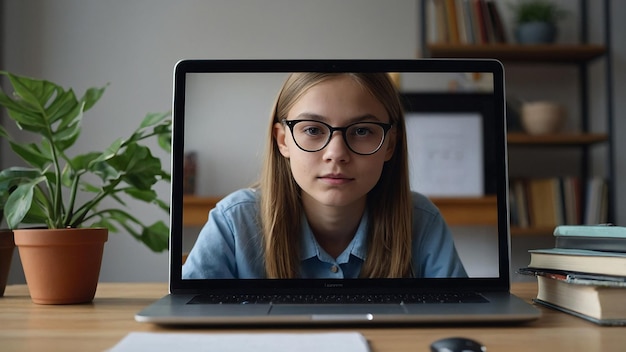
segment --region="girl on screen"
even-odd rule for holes
[[[256,187],[238,190],[221,200],[212,211],[183,267],[183,279],[230,278],[350,278],[467,277],[466,272],[458,255],[450,232],[438,209],[424,196],[410,190],[404,116],[396,88],[386,73],[294,73],[288,77],[278,95],[269,123],[263,169]]]

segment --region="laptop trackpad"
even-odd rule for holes
[[[269,315],[311,315],[322,318],[325,316],[340,316],[351,315],[367,317],[372,315],[381,314],[405,314],[405,311],[400,304],[351,304],[339,305],[335,304],[331,305],[315,304],[317,305],[291,304],[275,304],[270,311]]]

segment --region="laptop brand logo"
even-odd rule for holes
[[[344,286],[344,284],[342,283],[324,283],[324,287],[329,288],[339,288]]]

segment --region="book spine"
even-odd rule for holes
[[[507,36],[502,18],[497,6],[496,2],[492,0],[487,0],[486,2],[491,21],[491,24],[494,35],[495,43],[507,43]]]
[[[563,225],[580,225],[582,221],[580,211],[583,207],[581,201],[580,179],[576,177],[556,177],[552,178],[525,178],[511,179],[511,200],[516,202],[515,206],[511,205],[511,210],[517,212],[511,216],[515,221],[510,224],[521,227],[547,227],[552,228]]]
[[[457,15],[456,4],[455,0],[446,0],[445,5],[447,17],[449,38],[449,42],[452,44],[460,44],[459,33]]]
[[[554,236],[559,237],[587,237],[610,238],[626,239],[626,227],[607,225],[584,225],[574,226],[566,225],[555,228]]]
[[[448,21],[446,11],[445,0],[432,0],[432,4],[434,16],[434,24],[432,27],[435,31],[434,35],[431,36],[435,38],[434,41],[437,43],[445,43],[449,42],[448,24],[447,23]]]
[[[474,0],[474,11],[477,21],[477,26],[479,41],[477,41],[481,44],[488,44],[489,40],[485,23],[485,17],[483,13],[483,9],[482,2],[485,0]]]
[[[475,25],[474,23],[476,20],[473,15],[473,12],[471,6],[471,0],[463,0],[462,7],[463,5],[463,14],[465,18],[465,29],[467,37],[468,44],[476,44],[475,29],[474,31]]]

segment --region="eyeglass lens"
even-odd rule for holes
[[[384,127],[375,123],[365,122],[348,125],[344,128],[339,128],[343,134],[345,142],[352,151],[359,154],[371,154],[377,151],[383,143],[385,136],[385,131]],[[313,121],[306,120],[302,121],[297,121],[292,127],[292,133],[295,141],[301,149],[312,152],[323,149],[329,142],[332,137],[332,131],[330,126],[318,121]],[[332,130],[337,130],[337,127]]]

